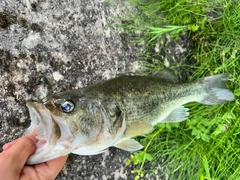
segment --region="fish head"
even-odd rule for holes
[[[56,158],[60,156],[66,155],[72,152],[77,154],[84,155],[98,154],[116,142],[123,134],[126,126],[123,122],[122,114],[119,108],[113,103],[107,103],[95,98],[75,95],[68,92],[67,94],[58,94],[50,96],[42,102],[27,102],[27,106],[29,110],[31,121],[30,127],[26,130],[25,134],[35,133],[38,140],[37,144],[37,148],[33,155],[27,160],[27,164],[35,164],[48,161],[48,160]]]

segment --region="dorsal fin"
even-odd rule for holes
[[[179,81],[178,77],[177,76],[174,71],[168,68],[165,68],[159,71],[157,71],[152,75],[158,77],[165,81],[173,83],[178,83]]]

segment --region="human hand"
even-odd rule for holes
[[[29,166],[24,164],[25,163],[30,155],[34,153],[36,146],[37,139],[36,139],[34,134],[30,134],[28,135],[20,138],[16,140],[6,144],[3,147],[3,151],[0,155],[0,180],[52,180],[56,177],[63,167],[65,162],[66,162],[68,156],[64,156],[48,161],[47,162]]]

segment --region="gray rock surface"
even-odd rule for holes
[[[0,146],[21,136],[26,129],[30,124],[30,120],[27,109],[25,105],[25,101],[30,99],[35,100],[41,99],[54,92],[80,88],[92,84],[108,79],[112,78],[122,73],[136,70],[134,65],[138,61],[134,52],[140,47],[132,46],[129,42],[129,37],[119,32],[121,31],[113,24],[120,24],[121,20],[116,17],[126,14],[130,6],[126,1],[116,1],[109,3],[98,0],[61,0],[57,1],[45,0],[1,0],[0,3]],[[129,158],[129,153],[115,148],[111,148],[101,155],[89,156],[82,156],[70,155],[66,164],[56,180],[73,179],[83,180],[98,179],[134,179],[134,175],[130,173],[132,167],[125,167],[125,160]],[[178,57],[185,53],[187,48],[175,48],[179,46],[171,44],[172,48],[168,51],[175,53]],[[159,179],[156,175],[153,179]]]

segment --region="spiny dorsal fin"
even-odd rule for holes
[[[174,71],[168,68],[165,68],[161,70],[154,73],[153,76],[155,76],[161,78],[161,79],[166,81],[169,82],[174,83],[178,83],[179,81],[178,77],[177,76],[174,72]]]

